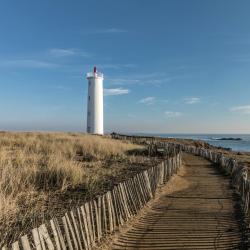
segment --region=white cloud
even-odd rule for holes
[[[115,88],[113,89],[104,89],[104,95],[107,96],[122,95],[130,93],[130,90],[128,89],[119,88]]]
[[[69,56],[75,55],[76,51],[75,53],[75,50],[71,49],[67,49],[53,48],[54,49],[50,49],[49,52],[52,55],[56,57],[60,57]]]
[[[75,57],[91,57],[91,55],[79,49],[69,49],[53,48],[45,51],[42,51],[42,55],[38,53],[35,54],[31,57],[27,58],[16,58],[3,60],[2,58],[0,61],[0,67],[24,68],[33,68],[46,69],[60,67],[64,66],[62,67],[70,66],[66,64],[62,64],[59,60],[59,58],[65,57],[66,58],[74,56]]]
[[[117,28],[107,28],[109,29],[98,30],[93,33],[98,33],[102,34],[103,32],[103,34],[116,33],[123,33],[128,32],[126,30]]]
[[[230,109],[232,112],[235,112],[243,114],[250,114],[250,105],[247,105],[243,106],[237,106]]]
[[[170,77],[164,77],[166,78],[154,79],[142,80],[142,82],[146,84],[161,85],[162,83],[166,83],[171,81],[173,79]]]
[[[59,66],[58,64],[45,61],[30,59],[15,59],[17,60],[12,60],[0,61],[0,66],[9,67],[14,67],[31,68],[54,68]]]
[[[119,78],[116,78],[112,79],[107,79],[109,82],[115,85],[122,85],[131,84],[135,84],[140,82],[140,80],[136,79],[127,79]]]
[[[167,83],[173,80],[174,78],[175,77],[170,77],[165,75],[160,72],[158,73],[152,73],[140,75],[132,75],[131,78],[125,78],[121,77],[115,78],[110,78],[109,80],[112,84],[116,85],[120,85],[139,84],[137,85],[151,84],[156,86],[160,86],[162,84]],[[118,65],[120,69],[121,68],[123,67],[130,68],[134,68],[137,66],[133,64],[126,64],[124,65]],[[117,65],[116,68],[118,68]]]
[[[139,103],[147,105],[151,105],[155,103],[155,97],[146,97],[140,100],[139,100],[138,104]]]
[[[87,53],[81,50],[77,49],[66,49],[58,48],[54,48],[49,50],[49,54],[53,56],[54,57],[62,57],[77,56],[88,57],[91,56]]]
[[[109,63],[111,64],[98,64],[97,67],[103,69],[112,69],[116,70],[124,68],[134,68],[137,66],[134,64],[115,64]],[[112,80],[111,78],[110,80]]]
[[[198,97],[188,97],[190,98],[185,98],[184,101],[186,104],[195,104],[200,102],[202,100]]]
[[[163,99],[159,100],[161,103],[168,103],[170,101],[167,99]]]
[[[169,111],[165,111],[165,115],[169,118],[182,116],[182,113],[180,112]]]

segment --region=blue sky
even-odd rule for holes
[[[109,132],[114,131],[124,132],[187,133],[250,133],[250,1],[214,0],[205,1],[183,0],[128,0],[82,1],[50,0],[36,1],[26,0],[2,1],[0,11],[0,130],[49,130],[86,131],[86,108],[87,82],[84,75],[95,65],[104,73],[105,96],[104,103],[105,130]]]

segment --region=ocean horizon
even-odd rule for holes
[[[168,138],[188,139],[199,140],[205,141],[211,145],[218,147],[229,148],[234,151],[245,152],[250,152],[250,134],[199,134],[177,133],[132,133],[130,134],[137,135],[154,136]]]

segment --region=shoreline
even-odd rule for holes
[[[219,133],[214,134],[210,134],[201,133],[203,134],[196,133],[198,134],[190,133],[156,133],[158,134],[150,133],[130,133],[127,135],[139,136],[143,136],[150,137],[150,136],[159,138],[176,139],[197,140],[206,142],[213,146],[225,148],[229,150],[231,148],[232,151],[247,152],[245,153],[250,152],[250,134],[217,134]]]
[[[199,147],[203,147],[203,148],[212,150],[215,152],[222,153],[227,156],[230,157],[237,159],[239,162],[245,165],[250,169],[250,152],[244,152],[232,150],[229,151],[228,149],[221,147],[217,147],[203,140],[188,139],[178,138],[169,138],[157,136],[144,136],[132,135],[134,137],[142,137],[150,139],[163,140],[164,142],[177,143],[181,144],[194,146]],[[130,136],[132,136],[131,135],[127,135]]]

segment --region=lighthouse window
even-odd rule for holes
[[[88,98],[90,102],[90,95]]]

